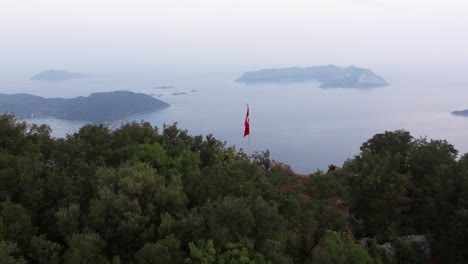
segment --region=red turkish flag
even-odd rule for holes
[[[249,121],[249,107],[247,107],[247,111],[244,124],[245,128],[244,132],[244,136],[245,138],[248,134],[249,135],[250,130]]]

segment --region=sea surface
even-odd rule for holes
[[[167,78],[147,76],[98,75],[85,79],[48,83],[38,82],[21,79],[0,80],[0,93],[27,93],[47,97],[65,97],[86,96],[93,92],[124,90],[145,93],[169,103],[171,107],[158,111],[135,116],[127,121],[147,121],[158,127],[176,122],[180,128],[186,129],[192,134],[213,134],[216,138],[249,152],[248,139],[243,137],[246,106],[250,104],[250,146],[251,152],[269,149],[273,159],[290,164],[297,173],[311,173],[317,170],[325,170],[329,164],[341,165],[345,160],[358,154],[360,145],[375,134],[390,130],[403,129],[410,131],[414,137],[426,136],[435,139],[445,139],[462,153],[468,152],[468,118],[450,115],[450,111],[468,109],[468,82],[466,75],[451,71],[446,72],[419,70],[384,69],[376,72],[389,82],[391,86],[373,89],[323,89],[318,87],[320,83],[310,82],[287,84],[241,84],[233,81],[242,73],[229,73],[191,77],[175,77]],[[54,136],[63,137],[78,130],[85,123],[45,118],[25,120],[29,122],[50,124]],[[169,89],[152,89],[160,86],[173,86]],[[174,93],[187,93],[180,95],[171,95]]]

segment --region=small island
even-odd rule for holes
[[[78,121],[85,121],[97,124],[101,124],[110,125],[116,122],[141,113],[150,112],[169,107],[169,104],[145,94],[126,91],[108,92],[94,93],[86,97],[78,97],[69,99],[59,98],[45,98],[29,94],[0,94],[0,114],[7,112],[13,113],[19,118],[44,117],[53,117],[59,119]]]
[[[296,67],[273,69],[265,69],[257,71],[246,72],[241,77],[236,80],[236,82],[247,83],[287,83],[296,82],[317,81],[321,83],[320,88],[372,88],[388,86],[388,84],[383,78],[378,76],[368,69],[360,68],[355,66],[341,67],[334,65],[327,65],[325,66],[317,66],[302,68]]]
[[[66,71],[60,70],[47,70],[35,75],[30,78],[30,80],[39,81],[52,81],[50,82],[58,81],[62,81],[76,79],[86,78],[88,76],[87,75],[80,73],[74,73]]]
[[[175,92],[171,94],[174,96],[184,95],[188,95],[187,94],[186,92]]]
[[[157,89],[161,90],[172,89],[175,87],[173,86],[159,86],[151,88],[153,89]]]
[[[450,114],[457,116],[463,116],[468,117],[468,109],[464,109],[466,110],[454,111]]]

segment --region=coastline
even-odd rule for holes
[[[114,121],[109,122],[108,126],[106,123],[106,127],[110,130],[114,130],[119,124],[122,124],[126,122],[130,119],[139,115],[155,112],[159,111],[163,109],[168,108],[171,106],[169,105],[167,106],[163,106],[153,110],[141,112],[127,116],[121,119]]]
[[[119,124],[122,124],[126,122],[130,119],[139,115],[155,112],[165,109],[170,107],[170,105],[166,106],[163,106],[153,110],[146,111],[140,112],[126,116],[123,118],[113,121],[105,122],[100,124],[104,125],[106,127],[110,130],[114,130]],[[45,118],[45,119],[49,118],[58,120],[74,122],[79,122],[85,124],[91,124],[100,125],[94,123],[90,121],[82,120],[72,120],[68,119],[58,118],[54,116],[37,116],[33,117],[17,117],[18,121],[25,121]]]

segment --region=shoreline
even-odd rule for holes
[[[94,123],[90,121],[80,120],[75,120],[59,118],[52,116],[46,116],[24,117],[18,117],[17,120],[20,121],[24,121],[37,119],[46,118],[50,118],[58,120],[83,123],[83,125],[87,124],[98,125],[102,124],[110,130],[114,130],[117,125],[122,124],[129,120],[131,118],[135,117],[139,115],[155,112],[165,109],[170,107],[170,105],[166,106],[163,106],[153,110],[145,111],[129,115],[123,118],[113,121],[101,123]]]
[[[123,124],[129,120],[130,119],[139,115],[141,115],[156,112],[166,108],[170,108],[170,104],[169,106],[163,106],[159,108],[153,110],[141,112],[127,116],[121,119],[114,121],[110,122],[108,125],[105,126],[110,130],[114,130],[118,124]]]

